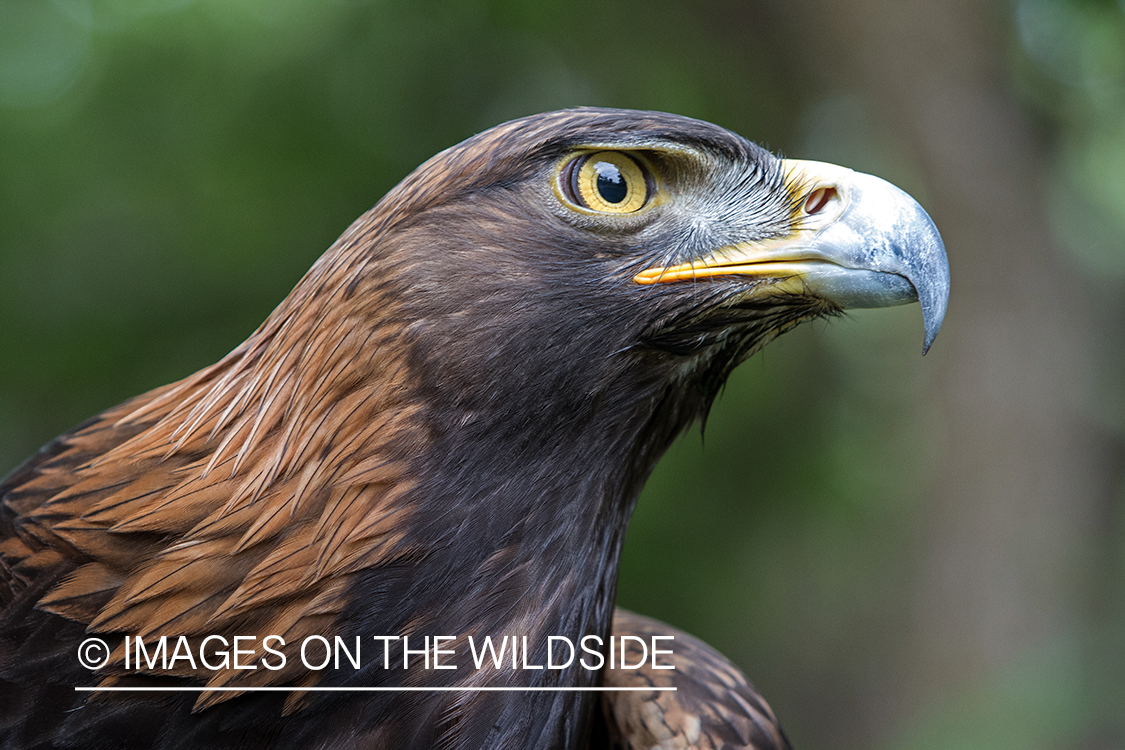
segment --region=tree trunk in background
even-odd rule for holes
[[[814,747],[868,747],[893,740],[908,720],[969,690],[984,687],[1041,654],[1080,641],[1087,628],[1098,551],[1081,547],[1110,507],[1115,470],[1108,440],[1089,421],[1097,341],[1114,340],[1115,331],[1101,330],[1086,288],[1051,243],[1042,190],[1047,145],[1006,92],[1008,39],[996,15],[1005,8],[968,0],[909,3],[887,0],[838,3],[803,0],[771,0],[756,4],[716,3],[706,11],[717,33],[738,49],[737,29],[752,28],[759,43],[767,43],[796,96],[807,106],[816,93],[857,95],[923,180],[902,186],[921,198],[946,239],[952,271],[952,293],[946,323],[927,362],[933,372],[931,403],[920,406],[918,418],[938,426],[927,499],[918,516],[916,568],[912,628],[901,653],[887,654],[888,666],[872,669],[877,701],[865,716],[842,716],[823,705],[823,736],[801,738]]]

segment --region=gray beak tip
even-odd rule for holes
[[[911,269],[910,281],[916,288],[920,305],[922,309],[924,326],[923,356],[929,351],[942,325],[947,309],[950,286],[949,268],[944,245],[937,230],[929,216],[919,206],[919,211],[924,219],[921,223],[926,228],[920,234],[916,248],[917,260]]]
[[[856,265],[874,270],[894,273],[908,280],[922,309],[924,325],[923,354],[929,351],[943,322],[947,307],[950,284],[949,266],[944,243],[932,219],[912,197],[890,183],[870,175],[856,174],[853,180],[854,204],[842,218],[860,229],[858,246],[864,249],[858,255]]]

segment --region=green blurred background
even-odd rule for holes
[[[697,430],[675,445],[645,491],[627,540],[618,601],[702,636],[736,661],[773,703],[798,748],[951,749],[1125,749],[1125,4],[1109,0],[974,1],[650,0],[628,2],[271,0],[0,0],[0,475],[59,432],[110,404],[213,363],[247,336],[348,223],[429,155],[493,124],[524,114],[582,104],[666,110],[718,122],[789,156],[833,161],[890,178],[925,204],[946,237],[954,284],[946,324],[929,357],[920,358],[921,322],[917,307],[865,312],[792,332],[738,370],[711,416],[704,445]]]

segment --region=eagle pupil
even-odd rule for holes
[[[610,162],[599,162],[593,166],[597,176],[596,184],[597,190],[602,199],[611,204],[618,204],[626,199],[628,192],[628,187],[618,167]]]

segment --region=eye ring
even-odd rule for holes
[[[560,172],[559,185],[564,196],[571,202],[586,209],[603,213],[626,214],[635,212],[647,205],[652,194],[652,180],[648,172],[639,161],[625,153],[613,151],[601,151],[582,155],[570,161]]]

